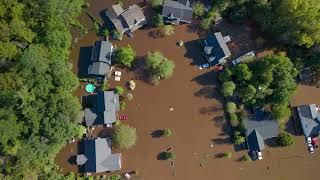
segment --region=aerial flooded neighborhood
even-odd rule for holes
[[[315,0],[101,0],[49,0],[44,2],[36,0],[13,0],[0,2],[0,90],[0,179],[105,180],[205,180],[217,179],[226,180],[286,180],[317,179],[317,173],[320,163],[320,70],[320,3]]]

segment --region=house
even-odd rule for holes
[[[231,53],[226,43],[229,42],[230,42],[230,37],[228,36],[223,37],[221,33],[222,32],[217,32],[213,34],[212,33],[208,34],[207,38],[203,40],[203,43],[202,43],[206,58],[210,66],[220,65],[225,63],[227,58],[231,56]]]
[[[190,5],[190,4],[189,0],[180,0],[176,1],[170,0],[166,0],[164,3],[162,11],[162,15],[164,18],[165,22],[177,25],[178,24],[181,22],[186,23],[190,23],[192,22],[193,10]]]
[[[310,137],[314,137],[319,135],[320,133],[320,108],[314,104],[310,104],[308,105],[302,105],[297,107],[297,112],[298,110],[299,117],[303,131],[304,134],[306,138]]]
[[[85,122],[87,126],[104,125],[111,126],[117,119],[117,112],[120,110],[119,95],[115,93],[112,91],[98,91],[96,95],[92,95],[91,100],[92,98],[92,107],[90,108],[85,108],[84,111],[84,116]]]
[[[110,8],[106,11],[106,15],[109,19],[114,28],[120,33],[122,34],[128,32],[126,33],[132,34],[133,32],[141,27],[147,23],[146,19],[143,13],[141,8],[135,4],[131,6],[129,6],[129,8],[125,10],[122,8],[120,4],[115,4]]]
[[[121,168],[121,154],[117,153],[118,154],[112,154],[111,151],[111,140],[108,138],[99,138],[99,137],[95,139],[88,139],[84,140],[84,154],[81,154],[77,155],[76,160],[77,165],[83,167],[84,173],[99,173],[103,172],[120,170]]]
[[[249,151],[260,151],[264,149],[265,148],[264,143],[265,140],[272,138],[277,137],[279,133],[278,122],[274,120],[271,113],[266,111],[265,110],[261,108],[256,108],[258,109],[254,109],[254,114],[249,116],[248,120],[245,122],[246,128],[246,133],[247,143]]]
[[[110,72],[112,60],[113,47],[112,43],[111,43],[107,41],[96,41],[93,46],[92,54],[91,57],[90,64],[88,67],[88,74],[91,75],[102,77],[106,76]]]

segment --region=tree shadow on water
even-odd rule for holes
[[[90,47],[81,47],[79,52],[78,67],[78,76],[81,77],[88,77],[88,67],[90,63],[91,56],[92,50],[93,49],[90,45]]]
[[[166,152],[162,152],[157,155],[157,160],[167,160],[166,157]]]
[[[158,129],[159,130],[155,130],[149,134],[154,138],[160,138],[162,136],[163,132],[162,130]]]

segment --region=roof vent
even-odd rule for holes
[[[227,43],[231,41],[231,39],[229,35],[227,36],[225,36],[223,37],[225,42]]]

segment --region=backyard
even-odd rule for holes
[[[131,149],[122,151],[122,172],[133,170],[138,171],[142,178],[148,180],[167,180],[174,179],[185,180],[200,179],[207,180],[217,177],[228,180],[257,179],[263,180],[276,179],[304,179],[317,177],[316,172],[320,163],[319,152],[311,155],[307,151],[304,138],[300,136],[295,138],[295,145],[285,148],[269,147],[264,152],[264,160],[254,162],[242,162],[241,160],[246,151],[235,152],[229,133],[229,127],[224,117],[223,105],[224,101],[220,94],[215,72],[209,69],[199,70],[198,65],[204,63],[198,41],[203,34],[198,32],[197,25],[196,24],[176,26],[174,35],[162,38],[152,36],[157,29],[148,27],[134,32],[134,37],[130,39],[126,37],[121,41],[113,41],[115,45],[119,47],[129,44],[136,50],[138,64],[144,60],[144,56],[150,51],[160,51],[168,58],[175,62],[175,70],[172,78],[163,81],[157,86],[153,86],[147,83],[141,71],[134,72],[121,69],[123,76],[121,82],[109,81],[112,87],[119,85],[125,86],[128,80],[136,79],[136,88],[133,92],[134,98],[128,105],[126,110],[120,113],[128,116],[127,123],[136,128],[138,136],[137,144]],[[221,30],[223,34],[228,34],[234,39],[230,48],[235,57],[254,49],[251,28],[246,26],[233,25],[224,21],[217,29]],[[79,74],[83,63],[89,60],[93,42],[99,38],[91,30],[87,35],[75,42],[71,51],[70,58],[73,63],[74,72]],[[56,156],[56,162],[65,174],[71,171],[77,172],[77,166],[69,163],[70,157],[78,152],[77,141],[68,145]],[[320,104],[319,90],[300,85],[297,95],[293,99],[293,104],[314,103]],[[114,1],[97,0],[89,1],[91,5],[89,9],[95,16],[99,17],[101,11],[111,6]],[[168,161],[157,160],[158,154],[166,150],[167,146],[172,146],[177,156],[172,168]],[[165,128],[170,128],[174,133],[169,137],[153,137],[152,133]],[[97,128],[93,133],[103,135],[109,130],[103,128]],[[232,157],[228,159],[221,158],[221,153],[232,152]],[[315,96],[307,101],[302,94],[310,92]],[[185,42],[184,48],[176,45],[179,39]],[[126,1],[127,5],[136,1]],[[76,94],[81,95],[81,89]]]

